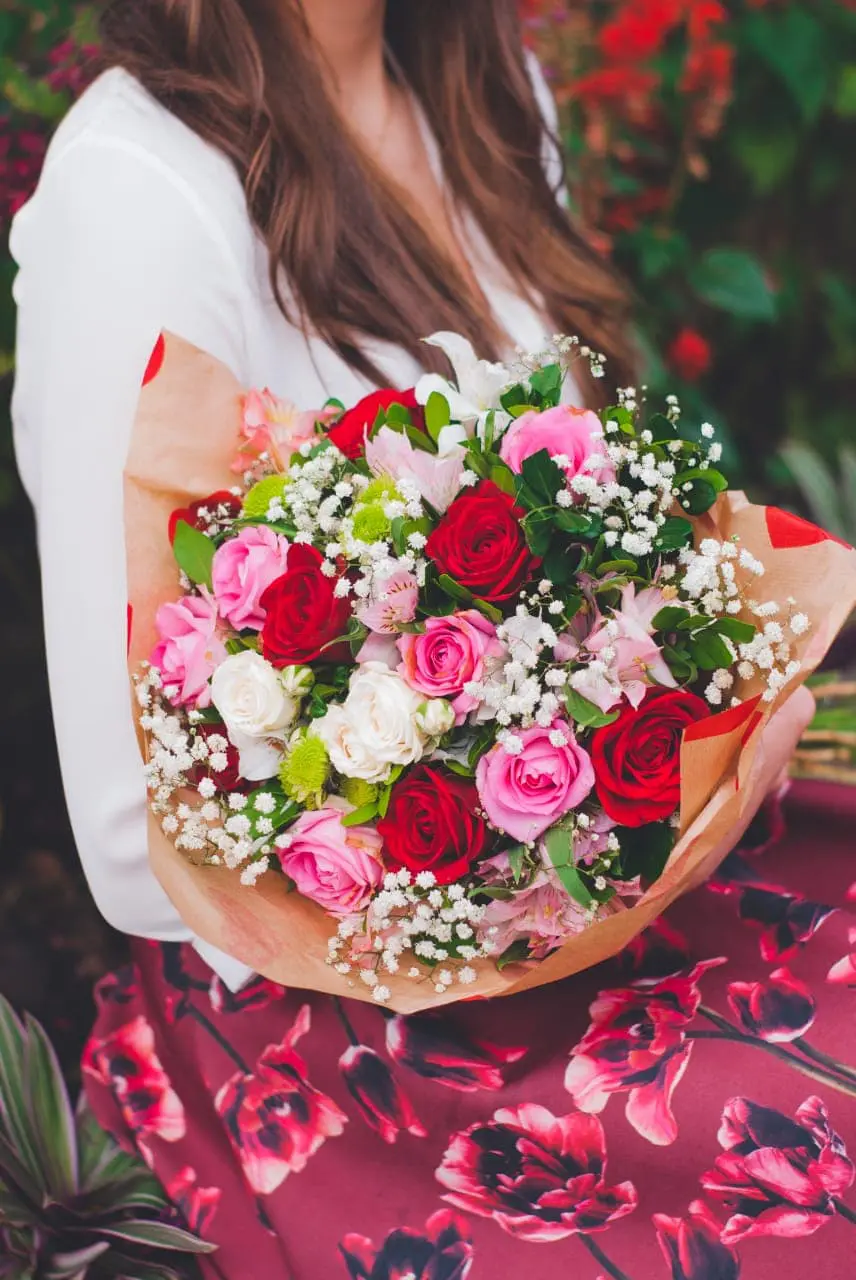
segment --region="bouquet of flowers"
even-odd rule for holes
[[[129,464],[130,529],[136,512],[148,533],[142,550],[128,537],[135,629],[142,609],[148,624],[130,650],[161,878],[199,931],[271,977],[409,1008],[550,981],[602,957],[633,934],[698,874],[739,810],[760,729],[773,707],[816,665],[856,595],[855,555],[799,519],[728,494],[712,426],[686,431],[674,396],[660,414],[629,388],[602,414],[564,403],[572,363],[582,359],[601,378],[603,361],[573,339],[555,338],[549,351],[522,355],[510,366],[481,361],[461,336],[439,333],[428,340],[448,354],[456,379],[427,375],[412,389],[375,392],[350,409],[336,402],[306,414],[262,391],[239,395],[222,368],[204,382],[186,369],[205,356],[172,339],[157,351],[144,394],[143,426],[175,421],[183,389],[206,387],[209,408],[234,436],[231,483],[164,513],[175,487],[154,485],[146,469],[165,455],[141,428]],[[839,584],[832,604],[818,580],[835,562]],[[812,563],[795,570],[792,555],[808,547]],[[183,473],[201,481],[199,452]],[[194,879],[175,879],[178,854]],[[154,516],[162,519],[153,571]]]

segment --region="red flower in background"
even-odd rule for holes
[[[192,1167],[185,1167],[172,1180],[166,1188],[168,1197],[176,1206],[182,1215],[190,1231],[198,1235],[205,1235],[215,1215],[223,1192],[219,1187],[198,1187],[198,1174]]]
[[[712,359],[712,351],[709,343],[699,332],[691,328],[684,328],[675,337],[668,349],[667,360],[671,368],[677,376],[688,382],[696,382],[709,371]]]
[[[391,1232],[379,1250],[371,1240],[355,1234],[347,1236],[341,1244],[340,1249],[352,1280],[397,1280],[409,1276],[413,1280],[466,1280],[475,1258],[467,1222],[449,1210],[440,1210],[428,1220],[423,1234],[404,1228]]]
[[[663,1214],[654,1214],[653,1219],[661,1249],[670,1268],[672,1280],[739,1280],[740,1266],[738,1257],[734,1250],[720,1241],[721,1226],[704,1202],[696,1201],[689,1205],[689,1213],[687,1218],[672,1218]]]
[[[771,1043],[782,1043],[792,1041],[804,1035],[814,1021],[816,1004],[809,988],[795,977],[784,967],[773,972],[766,981],[729,983],[728,999],[732,1009],[747,1032]]]
[[[646,1139],[656,1145],[668,1145],[677,1137],[677,1125],[671,1109],[671,1097],[688,1064],[693,1046],[684,1033],[697,1012],[702,997],[696,983],[704,972],[725,962],[722,958],[700,962],[685,976],[671,977],[653,986],[602,991],[590,1007],[591,1025],[581,1041],[573,1049],[564,1082],[576,1105],[586,1112],[599,1113],[614,1093],[628,1093],[625,1112],[628,1122]]]
[[[436,1176],[446,1191],[445,1199],[464,1211],[491,1219],[511,1235],[534,1243],[558,1241],[576,1233],[600,1231],[635,1209],[638,1195],[631,1181],[609,1186],[605,1181],[606,1153],[603,1129],[597,1118],[577,1111],[558,1118],[542,1106],[529,1104],[496,1112],[491,1122],[477,1124],[454,1136]]]
[[[660,52],[667,36],[682,17],[682,0],[629,0],[612,20],[600,30],[599,45],[604,57],[613,62],[635,62],[647,60]]]
[[[729,1246],[751,1236],[801,1237],[813,1233],[836,1213],[836,1200],[853,1184],[855,1171],[841,1138],[831,1129],[826,1108],[818,1097],[810,1097],[797,1109],[795,1121],[779,1112],[740,1097],[731,1100],[724,1109],[718,1139],[725,1151],[701,1180],[707,1194],[724,1204],[731,1214],[722,1231],[721,1241]]]
[[[430,1012],[407,1017],[394,1017],[387,1022],[386,1035],[387,1050],[394,1061],[410,1069],[423,1078],[459,1091],[468,1092],[480,1089],[497,1090],[504,1086],[502,1067],[519,1061],[527,1052],[525,1048],[499,1046],[471,1038],[467,1035],[464,1024],[454,1025],[442,1015]]]
[[[262,1054],[253,1072],[239,1072],[226,1081],[216,1096],[215,1105],[241,1163],[247,1183],[256,1195],[272,1194],[290,1174],[302,1171],[310,1158],[328,1138],[342,1135],[347,1118],[333,1100],[312,1086],[307,1077],[307,1066],[294,1047],[310,1028],[310,1010],[308,1005],[303,1007],[292,1028],[280,1044],[269,1046]]]
[[[352,1045],[340,1059],[339,1066],[348,1089],[367,1124],[388,1143],[393,1144],[402,1130],[416,1137],[425,1137],[428,1133],[419,1120],[410,1101],[398,1085],[390,1068],[373,1049],[361,1045]]]

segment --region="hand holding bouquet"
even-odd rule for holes
[[[267,394],[217,395],[220,447],[239,425],[241,448],[230,484],[171,513],[168,526],[181,595],[160,598],[168,572],[165,512],[156,564],[129,544],[131,585],[148,582],[134,617],[148,613],[149,635],[135,638],[131,660],[149,659],[136,679],[162,876],[187,916],[206,898],[201,932],[276,978],[410,1008],[554,980],[613,951],[722,854],[749,809],[761,727],[821,657],[856,594],[855,556],[803,521],[728,493],[711,427],[685,432],[674,397],[659,415],[628,389],[601,415],[562,403],[570,363],[585,358],[597,378],[602,362],[569,338],[510,367],[479,361],[463,338],[434,336],[455,367],[455,382],[428,375],[413,390],[376,392],[348,411],[333,402],[317,413],[300,413]],[[164,368],[147,390],[129,468],[129,494],[139,502],[146,465],[164,456],[144,434],[174,415],[197,353],[171,340]],[[164,834],[192,871],[192,881],[165,872]],[[833,602],[817,576],[835,565],[840,579]],[[148,526],[156,511],[148,497],[136,513]]]

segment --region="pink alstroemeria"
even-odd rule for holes
[[[659,588],[653,587],[636,593],[634,584],[629,584],[623,589],[621,606],[611,617],[602,621],[585,641],[585,651],[595,659],[587,668],[574,674],[570,682],[577,691],[607,713],[625,696],[634,708],[639,706],[652,685],[673,688],[677,687],[675,679],[653,637],[652,628],[653,618],[667,602]]]
[[[415,576],[407,571],[402,570],[381,581],[376,581],[376,590],[369,599],[361,602],[355,609],[358,619],[373,632],[388,635],[398,634],[402,625],[412,622],[415,617],[418,600],[418,585]]]
[[[268,388],[262,391],[252,390],[244,397],[241,433],[245,442],[238,457],[233,464],[232,470],[239,473],[245,471],[249,459],[267,452],[277,469],[284,470],[288,465],[292,454],[305,444],[314,442],[318,438],[316,424],[323,424],[334,416],[336,410],[302,411],[290,402],[278,399]]]
[[[366,442],[366,459],[373,473],[379,476],[387,475],[398,481],[409,481],[418,491],[421,497],[441,514],[446,511],[460,491],[466,453],[462,446],[455,446],[441,457],[414,447],[406,435],[382,426],[374,437]]]

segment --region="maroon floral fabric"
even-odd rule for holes
[[[83,1063],[89,1097],[102,1122],[152,1166],[190,1227],[220,1247],[201,1267],[209,1280],[549,1280],[566,1275],[585,1280],[850,1280],[856,1275],[856,791],[799,783],[785,802],[784,817],[772,806],[711,882],[685,899],[619,957],[565,982],[505,1000],[471,1002],[411,1018],[259,980],[237,995],[229,994],[190,948],[137,942],[133,967],[101,983],[99,1017]]]

